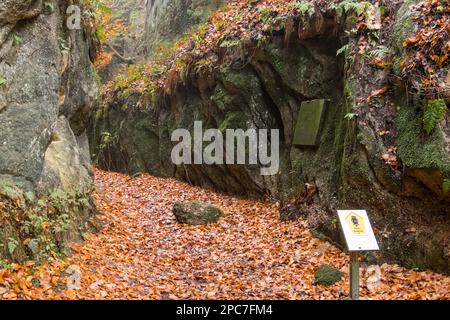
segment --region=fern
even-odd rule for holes
[[[438,123],[444,119],[447,109],[445,102],[441,99],[432,100],[427,102],[424,112],[423,120],[423,124],[425,131],[429,136]]]
[[[66,42],[63,38],[59,37],[59,42],[60,48],[62,53],[67,54],[70,50],[71,49],[68,47]]]
[[[258,10],[260,17],[260,21],[264,23],[265,24],[270,24],[270,22],[272,22],[274,18],[274,15],[272,11],[266,8],[260,8]]]
[[[15,251],[19,244],[18,240],[17,240],[14,238],[10,237],[9,239],[8,237],[8,244],[7,242],[8,248],[8,252],[9,250],[10,255],[14,254]]]
[[[357,115],[353,113],[349,113],[345,115],[344,119],[346,119],[350,120],[354,119]]]
[[[338,56],[342,54],[345,54],[350,47],[350,44],[346,44],[337,51],[336,56]]]
[[[446,195],[450,192],[450,179],[444,179],[442,185],[442,190],[445,196]]]
[[[238,39],[234,39],[236,40],[225,40],[221,42],[220,47],[223,48],[229,48],[238,46],[240,44],[240,40]]]
[[[206,68],[210,68],[211,64],[209,59],[204,58],[199,60],[195,63],[195,70],[196,72],[200,72],[202,69]]]
[[[289,4],[289,7],[296,9],[304,15],[312,16],[315,12],[315,8],[313,4],[310,2],[306,1],[296,1]]]
[[[341,17],[344,14],[350,12],[354,12],[358,15],[361,15],[370,5],[370,3],[366,1],[360,2],[353,0],[344,0],[337,4],[334,4],[331,6],[336,12],[337,17]]]
[[[382,58],[383,58],[389,54],[389,49],[385,46],[381,45],[377,47],[370,51],[369,56],[373,58],[377,57]]]

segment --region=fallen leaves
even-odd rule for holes
[[[429,96],[440,95],[449,90],[442,80],[446,75],[442,72],[448,69],[449,64],[450,48],[449,33],[450,35],[450,5],[448,1],[432,0],[427,0],[420,2],[412,7],[413,13],[413,19],[418,23],[419,27],[416,33],[406,38],[403,42],[403,46],[406,52],[406,57],[400,63],[402,77],[412,84],[414,88],[418,88]]]
[[[301,219],[294,222],[283,223],[279,222],[278,204],[239,199],[196,188],[172,179],[164,179],[143,175],[131,180],[126,175],[96,170],[97,191],[94,195],[105,226],[101,232],[91,235],[87,241],[81,244],[71,244],[74,255],[65,261],[52,261],[37,267],[31,261],[22,266],[15,264],[0,272],[0,298],[5,299],[342,299],[348,292],[348,256],[330,244],[312,237],[305,221]],[[449,299],[450,278],[430,272],[418,272],[391,265],[361,269],[362,295],[372,299]],[[211,203],[223,209],[226,215],[216,224],[196,227],[178,224],[171,210],[173,203],[180,200],[198,200]],[[312,286],[315,270],[324,262],[346,273],[344,280],[330,287]]]
[[[409,229],[408,227],[405,231],[408,233],[416,233],[417,231],[418,230],[414,227],[410,227]]]
[[[370,95],[369,95],[367,99],[367,103],[370,103],[373,99],[374,98],[384,94],[389,90],[389,86],[385,86],[379,89],[373,90]]]
[[[397,170],[400,166],[398,159],[396,155],[390,152],[382,155],[382,159],[384,160],[386,164],[390,166],[392,169]]]

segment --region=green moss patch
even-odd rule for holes
[[[343,274],[341,272],[334,268],[328,265],[322,264],[324,265],[319,266],[319,267],[315,273],[314,285],[322,285],[329,286],[334,284],[338,282],[342,279]]]
[[[398,136],[397,140],[398,148],[397,152],[405,167],[412,169],[425,169],[438,170],[446,173],[450,173],[450,159],[446,149],[446,143],[444,139],[442,131],[438,129],[434,130],[428,137],[425,137],[422,130],[422,123],[421,116],[419,116],[413,107],[403,106],[398,113],[395,121],[395,125],[398,132]]]

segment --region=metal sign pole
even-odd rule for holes
[[[358,258],[359,254],[358,251],[351,251],[350,254],[350,298],[353,300],[359,300],[359,262]]]

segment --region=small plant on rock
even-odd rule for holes
[[[444,100],[440,99],[432,100],[427,102],[424,112],[423,120],[423,124],[425,131],[429,136],[438,123],[444,119],[447,109],[447,107]]]

